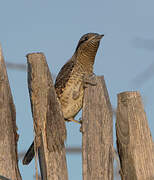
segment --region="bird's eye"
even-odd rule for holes
[[[88,37],[85,37],[85,41],[89,40],[88,39]]]
[[[77,46],[76,51],[78,50],[79,46],[81,46],[81,44],[82,44],[89,39],[88,38],[87,36],[81,39],[80,40]]]

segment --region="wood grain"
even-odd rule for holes
[[[55,180],[66,180],[68,179],[66,162],[64,142],[66,138],[66,131],[64,119],[61,111],[60,104],[56,95],[51,76],[45,57],[43,53],[33,53],[27,55],[28,69],[28,84],[31,102],[34,123],[35,137],[35,151],[38,147],[39,151],[39,159],[42,179]]]
[[[83,134],[82,143],[82,149],[83,171],[83,180],[112,180],[113,178],[113,132],[112,109],[111,104],[109,98],[109,97],[103,76],[99,77],[96,77],[96,81],[97,85],[95,86],[90,86],[85,89],[83,108],[82,121],[82,130]]]
[[[16,120],[16,113],[15,106],[13,102],[13,98],[12,96],[8,78],[3,56],[2,54],[1,45],[0,48],[0,178],[5,178],[13,180],[21,180],[21,178],[18,166],[17,147],[18,135],[16,131],[17,131]]]
[[[153,180],[154,178],[154,158],[153,143],[149,127],[148,128],[148,123],[142,102],[141,97],[139,92],[124,92],[119,94],[118,95],[118,99],[117,118],[116,123],[117,143],[118,153],[119,153],[121,165],[121,174],[122,180]]]

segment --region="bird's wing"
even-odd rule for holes
[[[58,98],[60,94],[62,94],[67,82],[68,82],[69,79],[71,75],[71,73],[73,69],[75,63],[72,59],[72,57],[61,69],[58,75],[57,76],[55,83],[55,88]]]

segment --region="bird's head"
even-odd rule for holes
[[[97,33],[88,33],[84,35],[80,38],[80,39],[77,46],[76,51],[76,52],[79,51],[83,51],[88,53],[89,52],[95,52],[96,50],[96,53],[100,43],[100,41],[104,35],[103,34],[101,35]]]

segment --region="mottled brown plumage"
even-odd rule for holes
[[[55,86],[56,92],[59,98],[60,94],[62,94],[66,85],[67,82],[70,77],[72,71],[75,63],[74,64],[74,60],[73,62],[72,59],[66,63],[62,68],[58,75],[57,76],[55,84]]]
[[[83,102],[84,84],[84,78],[85,76],[89,76],[93,74],[93,66],[95,58],[96,53],[99,46],[100,40],[101,39],[103,35],[100,35],[96,33],[88,33],[81,37],[79,41],[75,52],[71,59],[63,66],[58,75],[56,79],[55,85],[55,89],[58,97],[61,103],[63,114],[65,119],[68,120],[73,120],[75,116],[80,110],[82,107]]]
[[[75,52],[70,60],[63,66],[58,75],[55,82],[55,87],[56,93],[60,101],[62,110],[65,120],[71,121],[75,121],[74,118],[78,112],[79,112],[82,107],[83,103],[84,85],[89,77],[94,74],[93,73],[93,67],[95,58],[99,45],[101,38],[105,35],[100,35],[96,33],[90,33],[83,35],[79,41],[76,49]],[[27,152],[23,160],[23,164],[29,164],[32,159],[34,155],[34,147],[32,144],[30,148]]]

